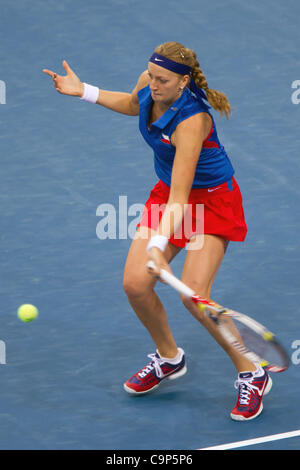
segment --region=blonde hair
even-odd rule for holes
[[[224,93],[210,88],[208,86],[206,78],[200,67],[196,53],[192,50],[183,46],[183,45],[177,42],[168,42],[158,46],[155,50],[155,52],[171,60],[191,67],[191,74],[197,86],[201,88],[205,91],[209,104],[222,115],[225,114],[228,119],[231,112],[231,107],[227,97]]]

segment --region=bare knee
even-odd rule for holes
[[[126,294],[129,299],[141,299],[148,296],[151,291],[152,291],[155,284],[155,280],[147,273],[143,275],[138,275],[138,273],[126,273],[125,271],[123,279],[123,288]]]

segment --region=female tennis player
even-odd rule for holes
[[[176,42],[168,42],[157,47],[148,62],[148,69],[141,74],[133,91],[129,93],[108,91],[82,82],[64,60],[63,65],[67,75],[62,76],[49,70],[44,70],[53,80],[56,90],[60,93],[79,97],[83,100],[101,105],[119,113],[139,117],[139,128],[144,139],[154,151],[154,164],[158,181],[150,194],[128,254],[124,272],[124,288],[132,308],[151,336],[156,347],[156,352],[149,355],[151,361],[125,382],[124,387],[128,393],[138,395],[147,393],[157,388],[164,379],[176,379],[187,371],[184,350],[178,346],[171,332],[166,311],[154,289],[161,268],[171,271],[169,263],[186,246],[186,256],[181,279],[198,294],[209,299],[213,283],[226,251],[229,241],[244,241],[247,232],[240,190],[234,176],[234,169],[227,154],[218,137],[211,107],[228,118],[231,111],[229,101],[223,93],[209,88],[194,51]],[[212,321],[195,306],[193,302],[182,297],[183,304],[209,332],[229,356],[237,370],[238,378],[234,385],[239,391],[237,401],[230,415],[234,420],[250,420],[259,415],[262,409],[262,397],[271,387],[271,380],[265,370],[251,362],[225,341]],[[146,269],[148,260],[153,260],[158,269]]]

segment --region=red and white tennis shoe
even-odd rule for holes
[[[256,418],[262,411],[263,407],[262,398],[271,390],[272,384],[272,380],[264,369],[260,368],[255,373],[247,372],[239,373],[238,379],[235,383],[235,387],[239,390],[238,398],[236,404],[231,413],[231,417],[233,420],[242,421],[250,420]]]
[[[152,360],[145,367],[135,374],[124,383],[124,388],[126,392],[137,395],[144,394],[154,390],[159,386],[162,380],[167,379],[172,380],[178,378],[186,373],[187,369],[185,363],[185,358],[184,351],[180,348],[177,349],[180,354],[179,362],[175,364],[168,362],[164,359],[163,360],[157,351],[155,354],[149,354],[148,357]]]

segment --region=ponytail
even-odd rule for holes
[[[200,68],[199,63],[195,57],[195,64],[192,70],[192,76],[197,86],[201,88],[205,91],[209,104],[222,115],[225,114],[228,120],[231,113],[231,107],[227,97],[224,93],[213,89],[209,89],[205,76]]]

